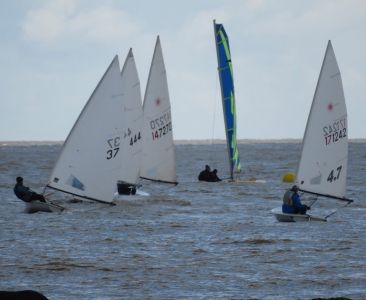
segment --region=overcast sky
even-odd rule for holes
[[[366,138],[366,58],[366,0],[251,1],[195,0],[176,1],[170,0],[129,1],[57,0],[50,1],[36,0],[2,1],[0,13],[0,113],[0,141],[20,141],[65,140],[83,107],[114,57],[117,53],[122,66],[129,50],[133,48],[143,95],[157,35],[160,35],[168,79],[175,139],[225,139],[213,28],[213,20],[223,24],[229,37],[233,66],[236,96],[238,139],[263,139],[302,138],[328,40],[331,40],[342,76],[348,112],[349,138]]]

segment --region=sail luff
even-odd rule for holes
[[[234,87],[233,71],[228,37],[222,24],[216,24],[215,20],[213,21],[214,27],[215,43],[218,65],[218,71],[220,80],[221,94],[224,118],[227,147],[230,172],[231,178],[233,178],[233,172],[242,170],[236,141],[237,137],[235,96]]]
[[[320,79],[322,75],[323,70],[326,59],[326,54],[327,54],[330,43],[330,41],[328,41],[327,47],[325,52],[322,64],[321,70],[319,74],[317,83],[313,98],[312,104],[310,110],[307,121],[306,126],[303,137],[302,144],[301,148],[299,161],[297,167],[295,175],[295,179],[294,181],[295,183],[298,182],[298,177],[297,179],[300,164],[301,156],[302,158],[305,142],[305,140],[307,136],[308,129],[310,122],[309,122],[314,106],[315,100],[317,93],[319,87]]]
[[[222,100],[223,110],[225,129],[226,139],[228,155],[230,178],[233,179],[233,165],[231,160],[230,149],[229,136],[227,128],[227,123],[225,109],[224,100],[225,102],[222,80],[222,75],[220,69],[221,64],[220,62],[220,58],[218,44],[218,38],[217,36],[218,34],[215,19],[213,22],[214,27],[215,45],[217,57],[218,65],[218,71],[220,83],[221,98]]]

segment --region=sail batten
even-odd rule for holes
[[[241,172],[241,165],[236,141],[237,135],[237,130],[235,100],[234,84],[232,63],[230,51],[229,40],[224,28],[222,24],[217,24],[214,20],[214,26],[216,50],[218,63],[218,70],[220,81],[223,110],[226,136],[228,153],[229,167],[231,178],[233,178],[233,173]]]

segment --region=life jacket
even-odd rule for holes
[[[287,191],[286,192],[283,197],[283,204],[290,206],[294,206],[295,205],[292,199],[292,197],[294,193],[293,191],[289,190]]]

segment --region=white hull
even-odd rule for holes
[[[298,214],[293,214],[283,213],[281,207],[273,209],[271,211],[279,222],[308,222],[313,221],[311,222],[318,221],[323,222],[327,221],[325,218],[316,216],[309,214],[302,214],[304,215]]]
[[[49,203],[45,203],[37,201],[33,201],[31,202],[26,202],[25,205],[26,205],[25,210],[26,213],[47,212],[61,212],[65,209],[63,207]]]
[[[244,180],[238,179],[234,179],[233,182],[237,182],[241,183],[239,182],[255,183],[266,183],[266,181],[264,180],[254,179]]]

